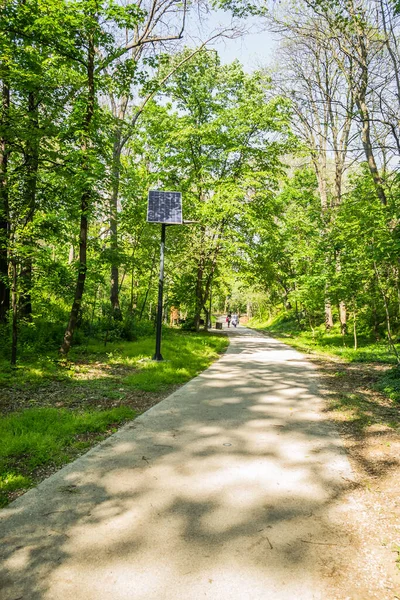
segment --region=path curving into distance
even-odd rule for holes
[[[324,419],[323,405],[318,395],[315,369],[303,356],[282,343],[241,327],[229,332],[231,343],[227,352],[206,371],[95,448],[54,475],[0,512],[0,600],[201,600],[323,600],[379,597],[358,588],[357,578],[353,578],[355,588],[342,595],[332,587],[337,574],[345,571],[357,551],[357,540],[351,526],[346,491],[354,478],[339,438],[331,424]]]

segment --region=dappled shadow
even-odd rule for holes
[[[382,479],[400,466],[397,447],[400,441],[397,431],[400,424],[400,405],[382,394],[377,389],[377,382],[385,370],[381,365],[360,363],[349,364],[342,362],[333,362],[326,358],[312,356],[311,360],[318,366],[321,380],[321,391],[327,401],[324,411],[329,419],[335,424],[347,440],[347,446],[350,451],[350,455],[358,472],[364,475]]]
[[[341,513],[341,498],[354,483],[340,440],[328,422],[322,418],[314,367],[289,347],[240,328],[229,333],[232,343],[228,352],[208,370],[71,465],[59,472],[1,512],[0,528],[2,536],[0,582],[1,600],[112,599],[157,600],[196,600],[200,598],[250,600],[326,598],[333,561],[336,569],[344,569],[349,556],[342,550],[356,545],[351,528],[345,525]]]

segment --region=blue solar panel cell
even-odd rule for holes
[[[147,221],[154,223],[182,224],[182,197],[181,192],[169,191],[150,190],[148,196],[148,200]]]

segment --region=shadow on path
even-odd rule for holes
[[[357,551],[357,541],[343,511],[342,497],[354,483],[340,440],[329,423],[323,420],[313,366],[295,351],[278,342],[241,328],[230,333],[231,344],[227,353],[209,369],[109,439],[26,494],[1,512],[0,600],[84,600],[173,600],[196,600],[203,598],[242,600],[337,598],[329,595],[330,576],[346,567],[350,555]]]

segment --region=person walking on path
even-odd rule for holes
[[[238,316],[235,312],[232,316],[232,320],[231,321],[232,325],[236,328],[238,324]]]
[[[230,327],[231,319],[232,318],[231,313],[228,313],[227,318],[226,316],[226,321],[228,328]]]

